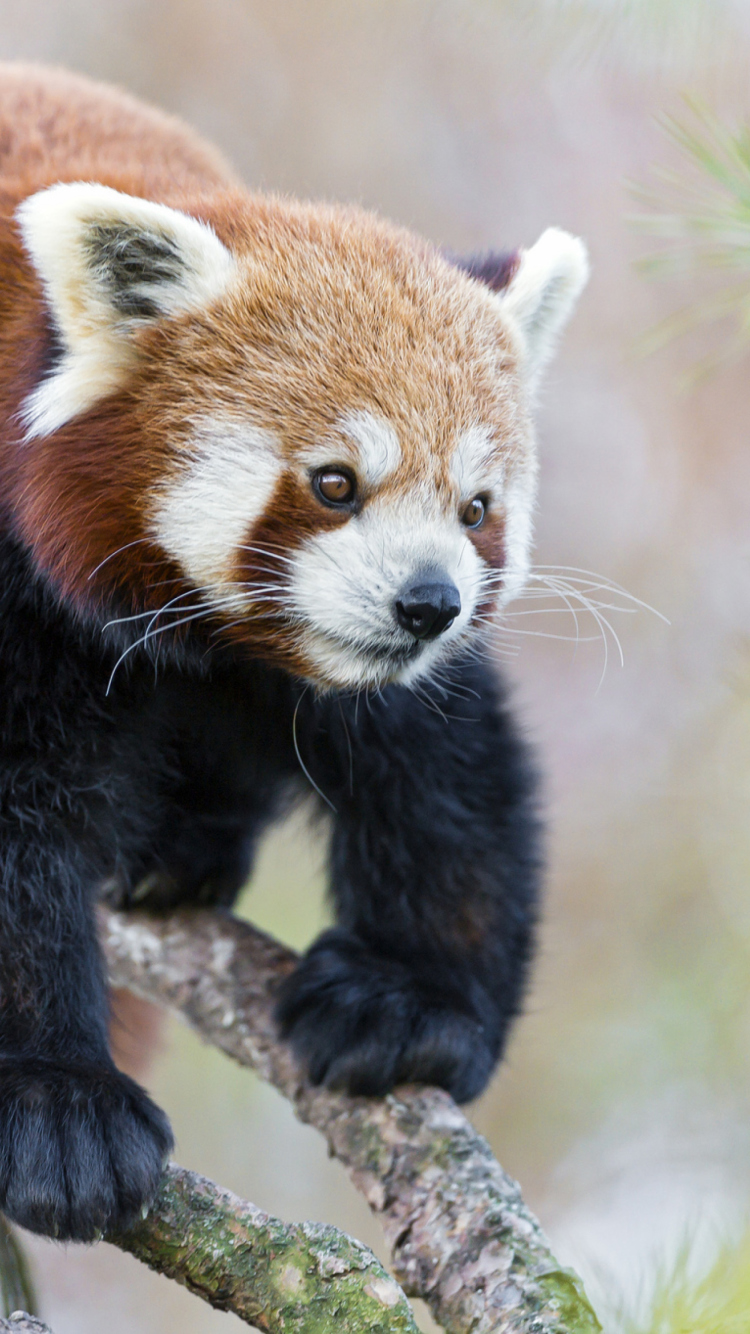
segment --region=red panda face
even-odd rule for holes
[[[345,412],[311,443],[285,442],[268,427],[251,427],[229,417],[202,420],[171,479],[152,496],[151,531],[192,582],[232,625],[234,637],[252,644],[259,638],[272,655],[319,684],[353,688],[381,685],[392,679],[411,680],[483,630],[492,608],[521,588],[527,559],[534,480],[533,460],[522,455],[512,461],[484,426],[456,432],[455,446],[442,461],[426,440],[412,440],[409,452],[402,447],[397,427],[368,407]]]
[[[110,551],[145,546],[177,573],[166,597],[149,583],[148,563],[133,555],[130,576],[138,604],[156,611],[161,603],[206,610],[218,632],[322,687],[354,689],[415,680],[485,632],[492,612],[522,588],[528,561],[536,468],[527,401],[533,376],[586,275],[580,242],[549,232],[522,260],[505,293],[495,295],[420,242],[364,213],[264,200],[223,200],[196,211],[214,230],[186,214],[90,186],[61,186],[33,197],[20,209],[25,241],[43,281],[64,349],[62,362],[25,402],[29,447],[44,439],[48,461],[75,421],[85,450],[88,423],[112,406],[122,457],[109,479],[103,460],[97,498],[86,501],[95,533],[98,513],[106,514]],[[109,554],[89,539],[87,581],[99,556],[105,583]],[[69,469],[64,504],[76,501]]]

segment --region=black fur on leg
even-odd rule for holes
[[[29,1230],[65,1240],[91,1241],[108,1229],[127,1227],[154,1198],[173,1140],[167,1119],[135,1082],[115,1070],[111,1063],[95,1067],[29,1058],[0,1060],[0,1208],[10,1219]]]
[[[46,839],[39,829],[29,848],[16,828],[14,839],[0,839],[3,914],[0,929],[0,1209],[25,1228],[67,1240],[89,1241],[108,1227],[126,1226],[153,1197],[173,1140],[167,1119],[136,1084],[114,1068],[107,1046],[107,1007],[85,865],[61,835],[48,828]]]
[[[146,846],[144,859],[132,869],[130,880],[110,885],[108,897],[111,906],[124,909],[135,907],[162,914],[184,904],[231,907],[250,875],[258,834],[283,810],[292,779],[300,775],[293,744],[292,721],[296,697],[293,684],[284,674],[253,664],[219,662],[204,680],[164,675],[155,694],[162,728],[166,727],[174,776],[161,809],[160,822]]]
[[[340,929],[329,931],[317,940],[284,988],[278,1012],[283,1028],[307,1063],[311,1081],[358,1095],[382,1096],[398,1083],[417,1081],[436,1084],[448,1089],[457,1101],[469,1101],[485,1086],[496,1057],[491,1009],[479,986],[469,996],[449,995],[434,978],[415,976],[415,971],[395,960],[376,955],[354,936]]]
[[[0,1209],[26,1228],[64,1239],[89,1241],[105,1228],[129,1224],[154,1195],[172,1139],[168,1121],[140,1087],[115,1069],[108,1050],[106,988],[95,930],[94,901],[98,883],[134,861],[138,848],[150,844],[160,804],[159,790],[166,777],[164,732],[142,687],[106,699],[106,659],[36,580],[18,547],[0,539]]]
[[[320,699],[304,716],[304,758],[316,782],[336,809],[331,844],[332,888],[340,927],[317,940],[281,992],[277,1013],[281,1027],[315,1081],[359,1093],[383,1093],[399,1082],[415,1080],[442,1085],[462,1102],[478,1095],[501,1055],[510,1022],[520,1009],[533,942],[541,858],[535,775],[528,752],[512,724],[491,668],[466,662],[455,667],[443,687],[427,686],[417,696],[403,687],[390,687],[365,707],[350,701]]]

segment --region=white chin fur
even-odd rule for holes
[[[392,681],[409,684],[427,676],[433,668],[452,657],[478,633],[472,619],[482,595],[487,568],[458,522],[425,512],[425,506],[417,506],[409,513],[400,505],[397,515],[374,506],[336,530],[318,534],[307,541],[295,557],[289,589],[289,606],[300,628],[298,644],[309,666],[309,676],[319,684],[341,689],[377,688]],[[393,605],[403,591],[427,569],[438,569],[456,584],[461,600],[461,613],[443,635],[419,645],[396,622]],[[502,588],[498,601],[507,601],[506,591]]]
[[[334,640],[313,630],[306,630],[301,641],[309,667],[307,673],[313,683],[320,687],[338,690],[376,690],[391,684],[409,685],[429,675],[431,670],[454,655],[459,641],[464,643],[464,636],[455,636],[451,639],[449,633],[422,646],[417,654],[404,661],[399,661],[396,647],[392,658]]]

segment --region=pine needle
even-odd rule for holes
[[[747,352],[750,341],[750,125],[730,129],[697,100],[688,100],[691,122],[665,117],[661,124],[687,163],[682,171],[660,170],[658,188],[636,188],[635,192],[646,210],[632,217],[633,224],[660,241],[659,249],[639,261],[638,268],[650,278],[685,278],[698,284],[705,273],[729,274],[731,281],[679,310],[648,333],[640,344],[644,352],[652,352],[670,341],[703,326],[723,326],[716,352],[697,366],[694,375],[714,369],[722,360],[735,359]]]
[[[724,1245],[708,1272],[698,1278],[693,1277],[689,1246],[683,1247],[670,1271],[662,1273],[658,1278],[649,1316],[646,1321],[625,1319],[621,1324],[622,1334],[750,1334],[750,1229],[738,1243]]]

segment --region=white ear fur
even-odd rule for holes
[[[63,357],[54,371],[27,399],[23,411],[28,437],[46,435],[124,384],[138,355],[133,330],[161,318],[203,308],[223,293],[234,271],[234,259],[209,226],[184,213],[92,183],[57,184],[24,200],[16,215],[27,251],[42,281],[63,348]]]
[[[553,354],[559,336],[570,317],[589,276],[589,266],[586,248],[581,240],[558,228],[548,228],[532,247],[521,252],[520,262],[510,283],[501,296],[503,311],[511,316],[522,338],[526,359],[526,368],[532,382]]]

